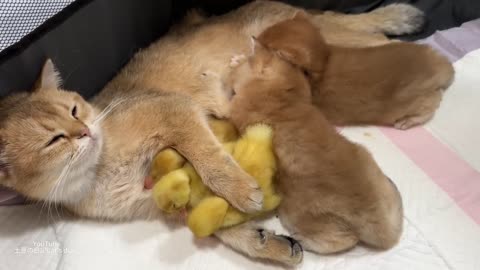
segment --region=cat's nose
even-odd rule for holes
[[[83,128],[80,132],[79,138],[87,137],[91,137],[91,133],[88,127],[84,127],[86,128]]]

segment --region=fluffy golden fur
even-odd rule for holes
[[[229,73],[229,63],[232,56],[250,50],[249,36],[260,34],[268,26],[292,17],[299,9],[274,1],[256,1],[226,15],[210,19],[196,18],[179,27],[135,56],[89,105],[76,94],[57,89],[56,78],[52,67],[47,66],[38,91],[32,94],[21,94],[2,101],[0,109],[0,183],[15,189],[32,198],[66,206],[79,216],[99,219],[120,220],[159,218],[160,213],[151,197],[150,191],[144,189],[144,178],[147,173],[152,156],[165,147],[174,147],[191,162],[209,187],[237,207],[246,211],[258,209],[261,198],[254,182],[223,150],[208,128],[205,119],[208,113],[222,118],[230,115],[229,102],[232,92],[223,85]],[[388,42],[383,33],[407,33],[417,30],[421,23],[422,13],[409,5],[392,5],[363,15],[321,14],[312,15],[316,26],[322,27],[327,42],[355,46],[370,46]],[[248,223],[216,233],[219,238],[234,249],[256,258],[264,258],[295,265],[301,261],[302,251],[293,239],[264,230],[253,224]],[[45,144],[61,133],[64,137],[47,149]],[[86,125],[90,130],[91,135],[79,137]],[[72,116],[72,109],[77,104],[77,118]]]
[[[159,216],[160,212],[150,197],[150,192],[142,189],[144,178],[148,175],[153,155],[167,147],[173,147],[192,163],[206,185],[225,191],[231,189],[232,194],[259,188],[256,181],[243,171],[217,141],[209,128],[203,111],[189,99],[179,94],[153,91],[117,100],[101,113],[75,93],[61,90],[55,85],[40,84],[33,94],[21,94],[2,101],[1,118],[1,134],[4,157],[5,173],[1,183],[18,190],[33,199],[46,199],[52,202],[65,204],[76,212],[86,216],[122,220],[138,217],[150,218]],[[236,207],[246,212],[252,212],[262,205],[262,193],[227,196]],[[48,71],[53,70],[51,62],[47,62],[42,75],[45,79],[56,75]],[[114,177],[115,183],[109,182]]]
[[[324,254],[339,252],[352,248],[360,241],[375,248],[387,249],[396,244],[401,234],[403,218],[401,197],[395,186],[382,172],[368,151],[361,146],[350,142],[338,133],[318,109],[312,104],[309,82],[302,71],[265,48],[255,41],[254,53],[233,70],[230,84],[236,93],[232,100],[232,121],[242,130],[249,125],[257,123],[264,123],[272,126],[274,133],[274,149],[278,160],[277,181],[283,200],[279,208],[279,218],[295,239],[299,240],[305,249]]]
[[[369,124],[392,125],[400,129],[406,129],[416,125],[424,123],[432,118],[441,101],[443,92],[451,84],[454,74],[453,67],[446,58],[442,56],[426,45],[398,42],[372,48],[348,48],[326,44],[317,28],[305,13],[299,13],[292,19],[281,22],[269,28],[259,36],[259,41],[269,48],[276,50],[282,57],[306,70],[310,74],[313,88],[313,102],[320,107],[330,121],[337,125],[358,124]]]
[[[293,17],[300,9],[275,1],[255,1],[225,15],[202,20],[194,12],[183,26],[177,27],[166,36],[134,56],[121,72],[110,82],[93,101],[101,107],[109,103],[112,98],[133,91],[137,93],[145,89],[161,89],[185,94],[190,97],[210,114],[220,118],[229,118],[229,99],[232,92],[224,87],[224,82],[229,73],[229,60],[235,55],[248,53],[250,48],[249,38],[260,34],[269,26]],[[347,16],[334,13],[311,15],[316,27],[321,28],[327,42],[347,46],[371,46],[389,42],[383,34],[392,32],[391,25],[395,25],[398,32],[407,33],[417,30],[421,25],[423,13],[409,5],[392,5],[361,15]],[[363,24],[363,29],[357,29]]]

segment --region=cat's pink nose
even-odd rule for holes
[[[80,132],[80,138],[87,137],[91,137],[91,133],[88,127],[83,128]]]

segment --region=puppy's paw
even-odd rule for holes
[[[301,245],[298,241],[291,237],[283,235],[277,235],[273,232],[262,229],[257,229],[258,236],[256,237],[255,241],[257,241],[256,246],[256,250],[262,253],[262,257],[269,258],[287,265],[293,266],[297,265],[301,263],[303,259],[303,249]]]
[[[434,112],[432,112],[427,114],[414,116],[407,116],[403,118],[398,120],[394,123],[394,127],[397,129],[404,130],[423,124],[430,120],[433,116]]]
[[[423,27],[425,23],[425,16],[424,12],[417,8],[411,5],[407,4],[392,4],[385,7],[379,8],[371,12],[371,14],[377,16],[377,21],[381,30],[384,34],[393,35],[398,35],[409,34],[414,33],[420,31]]]

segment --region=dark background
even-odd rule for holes
[[[14,91],[27,90],[32,86],[46,57],[52,58],[60,72],[66,89],[78,91],[86,98],[91,97],[101,89],[130,58],[136,52],[164,34],[175,20],[182,17],[186,10],[193,7],[199,7],[211,14],[222,14],[249,1],[242,0],[171,0],[78,0],[49,20],[42,26],[13,46],[0,52],[0,97],[10,94]],[[284,2],[308,8],[340,11],[350,13],[360,13],[385,5],[396,2],[410,3],[425,11],[427,15],[427,24],[423,31],[414,35],[400,37],[407,40],[414,40],[431,35],[435,31],[453,27],[470,20],[480,17],[480,0],[412,0],[408,1],[390,0],[284,0]]]

